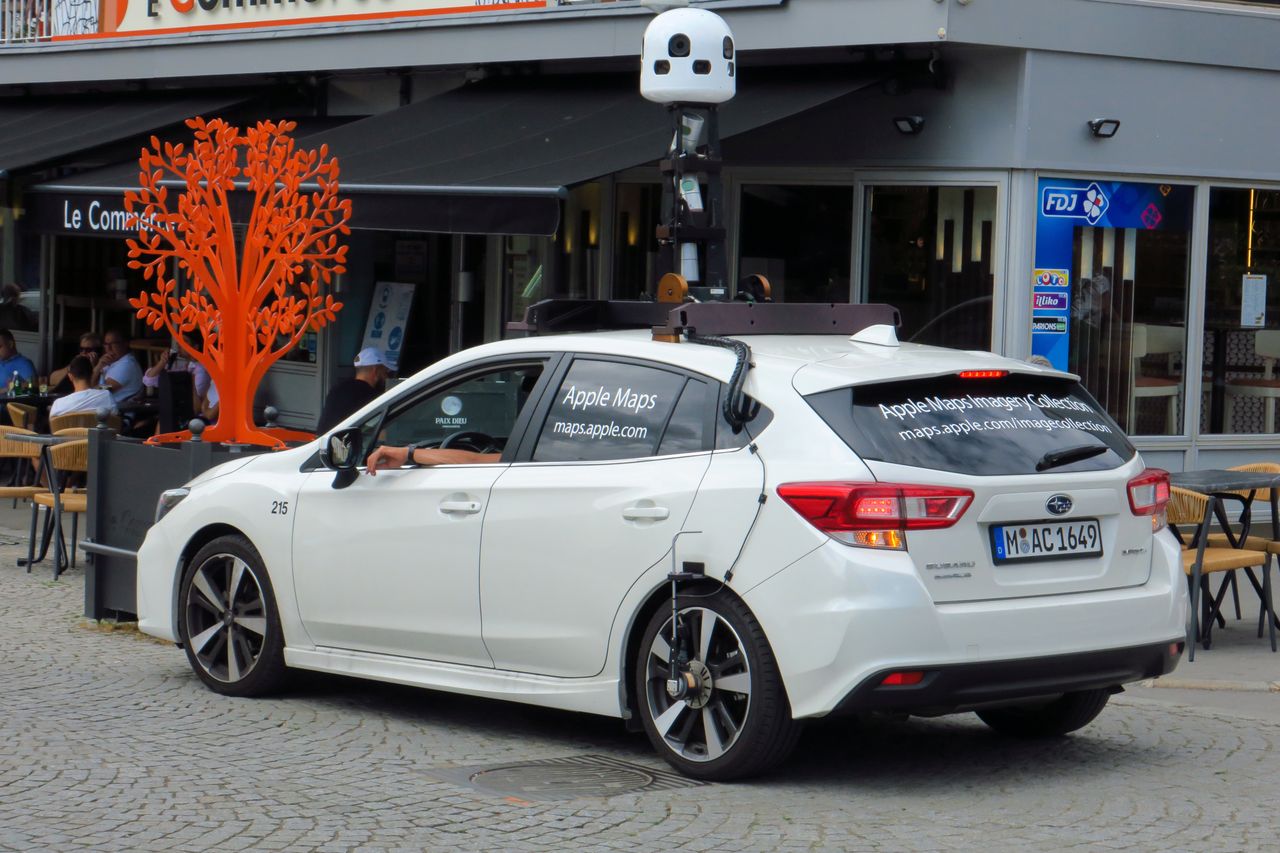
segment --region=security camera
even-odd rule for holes
[[[736,76],[733,35],[720,15],[702,9],[678,8],[664,12],[653,19],[645,31],[642,56],[641,93],[646,99],[660,103],[719,104],[732,99],[736,93]]]

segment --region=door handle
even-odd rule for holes
[[[439,503],[440,511],[444,513],[473,514],[480,512],[481,507],[480,502],[476,501],[454,500],[446,500]]]
[[[670,514],[668,508],[659,506],[649,506],[647,507],[630,507],[623,510],[622,514],[624,519],[629,520],[664,520],[668,518]]]

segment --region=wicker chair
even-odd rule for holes
[[[1263,536],[1250,535],[1238,543],[1239,547],[1259,551],[1264,551],[1273,555],[1280,555],[1280,541]],[[1275,474],[1280,475],[1280,464],[1267,462],[1260,462],[1233,466],[1228,470]],[[1225,533],[1218,533],[1210,535],[1209,546],[1233,547],[1231,540]],[[1260,489],[1254,496],[1254,501],[1268,504],[1271,500],[1271,489]],[[1238,588],[1233,574],[1232,579],[1232,588],[1237,618],[1240,618],[1240,604]],[[1264,608],[1260,608],[1258,634],[1260,638],[1266,613]],[[1272,536],[1280,536],[1280,530],[1272,530]],[[1271,631],[1273,635],[1277,623],[1273,620]],[[1242,498],[1246,493],[1240,493]]]
[[[76,427],[95,428],[99,425],[97,412],[73,412],[49,417],[49,432],[56,434],[64,429]],[[118,432],[121,426],[121,417],[117,414],[112,414],[106,419],[107,426]]]
[[[37,409],[29,404],[10,402],[7,405],[7,410],[12,425],[19,428],[29,430],[34,429],[37,415]]]
[[[0,426],[0,459],[11,459],[14,465],[14,475],[9,484],[0,486],[0,499],[12,499],[15,509],[19,500],[27,500],[45,489],[31,482],[36,463],[40,455],[40,448],[37,444],[12,440],[10,436],[14,434],[33,434],[31,431],[11,426]]]
[[[75,549],[77,540],[79,516],[87,511],[87,493],[65,487],[70,475],[76,473],[88,473],[88,439],[77,439],[52,446],[49,451],[51,465],[50,478],[52,488],[33,497],[33,503],[49,508],[53,514],[53,530],[55,549],[55,580],[63,570],[65,561],[62,522],[64,513],[72,513],[70,566],[75,567]]]
[[[1274,616],[1274,609],[1271,601],[1269,572],[1271,556],[1267,551],[1210,545],[1208,531],[1212,519],[1208,496],[1173,486],[1167,510],[1168,519],[1183,545],[1181,557],[1184,571],[1188,578],[1191,601],[1191,625],[1188,646],[1189,659],[1194,660],[1196,640],[1200,641],[1205,649],[1211,648],[1213,623],[1219,618],[1222,603],[1228,587],[1225,577],[1216,597],[1210,592],[1209,575],[1244,570],[1259,591],[1266,612]],[[1259,588],[1252,570],[1255,566],[1263,568],[1263,584]],[[1179,525],[1196,532],[1188,541],[1178,529]],[[1271,648],[1276,649],[1273,631]],[[1202,602],[1204,611],[1202,619],[1200,609]]]

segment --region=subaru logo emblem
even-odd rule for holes
[[[1071,511],[1073,505],[1073,501],[1069,496],[1061,494],[1057,494],[1048,499],[1046,503],[1046,508],[1049,513],[1058,516],[1064,515]]]

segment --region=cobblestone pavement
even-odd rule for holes
[[[792,761],[776,776],[753,782],[542,803],[506,798],[438,778],[433,771],[518,760],[601,754],[660,769],[643,736],[625,733],[617,721],[336,678],[306,676],[288,695],[261,701],[216,696],[197,682],[179,649],[124,630],[106,631],[81,620],[83,573],[78,569],[54,583],[46,566],[29,575],[13,567],[19,548],[0,545],[0,850],[38,850],[627,850],[1060,850],[1274,850],[1280,725],[1242,715],[1119,697],[1097,722],[1076,736],[1042,744],[995,737],[971,715],[939,720],[811,725]]]

